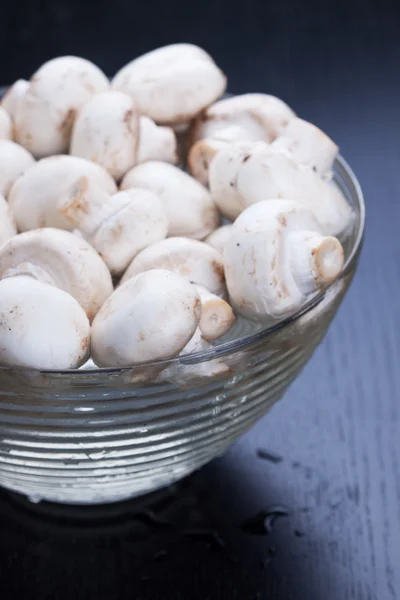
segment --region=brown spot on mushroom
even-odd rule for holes
[[[80,211],[87,214],[89,207],[87,199],[85,196],[88,188],[88,179],[84,176],[82,176],[74,183],[69,192],[69,202],[58,208],[58,212],[64,216],[67,220],[76,225],[79,221],[76,216]]]
[[[200,298],[197,297],[195,300],[194,305],[194,312],[197,313],[195,314],[200,313],[201,309],[201,302]]]
[[[119,222],[118,222],[111,228],[110,232],[114,238],[118,239],[120,237],[123,230],[123,223]]]
[[[64,138],[68,139],[70,137],[71,129],[72,131],[72,126],[75,120],[76,114],[76,110],[71,108],[67,112],[65,116],[61,122],[58,128],[58,129]]]
[[[125,112],[123,120],[124,124],[125,123],[129,133],[135,135],[136,131],[136,126],[132,127],[132,118],[134,114],[134,113],[133,109],[129,109]]]
[[[203,221],[205,229],[213,230],[219,225],[220,221],[220,216],[213,202],[212,204],[208,204],[204,207],[203,214]]]
[[[212,263],[211,262],[213,268],[216,272],[219,278],[222,280],[224,279],[224,267],[222,263],[216,260],[213,260]]]
[[[187,266],[183,265],[179,268],[179,274],[183,277],[184,277],[190,274],[191,270]]]
[[[279,215],[278,220],[280,224],[281,224],[284,228],[287,224],[286,216],[284,215]]]
[[[253,245],[251,249],[251,253],[250,257],[253,262],[253,268],[251,272],[249,272],[249,275],[254,276],[256,272],[256,261],[257,263],[255,256],[254,246]]]
[[[85,336],[81,341],[80,343],[80,347],[82,351],[82,352],[86,352],[87,349],[89,345],[90,338],[89,336]]]
[[[288,297],[289,295],[289,291],[285,283],[283,281],[281,285],[283,297]]]
[[[84,72],[79,73],[79,78],[82,86],[92,95],[96,93],[97,91],[96,87],[89,81],[87,79],[88,74],[86,71],[82,71]]]
[[[138,341],[141,342],[139,341],[143,341],[145,340],[145,336],[143,332],[141,330],[138,334]]]
[[[243,163],[247,162],[251,156],[252,155],[248,154],[244,156],[242,160]]]
[[[239,304],[241,308],[243,308],[250,305],[250,303],[244,298],[242,298]]]

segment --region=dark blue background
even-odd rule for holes
[[[326,4],[315,0],[241,1],[166,2],[114,0],[101,10],[98,3],[61,0],[3,4],[0,21],[1,83],[28,76],[46,59],[69,52],[92,59],[110,75],[136,54],[170,42],[189,41],[206,47],[228,75],[230,92],[259,91],[281,96],[302,116],[322,126],[340,145],[344,155],[357,173],[365,192],[368,212],[367,238],[358,274],[324,343],[284,399],[226,455],[160,499],[149,498],[152,512],[144,515],[136,501],[115,509],[60,512],[53,508],[34,508],[4,493],[0,495],[0,586],[4,600],[21,597],[36,599],[121,599],[184,600],[277,598],[283,600],[395,600],[400,597],[400,443],[399,365],[400,361],[400,56],[399,18],[394,3],[356,0]],[[289,514],[273,522],[272,531],[264,536],[247,533],[239,526],[259,510],[279,503]],[[269,448],[284,459],[277,463],[258,459],[255,452],[261,446]]]

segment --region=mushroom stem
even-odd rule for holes
[[[234,323],[235,317],[234,313],[230,305],[224,300],[215,294],[211,293],[207,288],[201,285],[195,285],[201,299],[202,310],[199,325],[203,338],[208,341],[216,340],[227,333]]]
[[[298,287],[303,294],[309,293],[315,290],[321,285],[330,283],[336,279],[342,269],[344,261],[344,254],[342,246],[337,238],[330,236],[323,236],[311,231],[298,231],[289,234],[291,271]]]

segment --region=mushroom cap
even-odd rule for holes
[[[11,118],[8,113],[4,108],[0,106],[0,140],[5,139],[10,141],[13,137],[13,124]]]
[[[256,93],[248,93],[223,99],[210,106],[205,112],[200,115],[193,125],[191,135],[193,141],[205,138],[210,138],[228,141],[242,141],[240,140],[272,142],[295,115],[291,108],[283,101],[271,95]]]
[[[165,126],[158,126],[153,120],[146,116],[141,116],[139,120],[140,128],[140,138],[137,157],[138,164],[148,161],[160,161],[175,164],[178,162],[177,141],[175,133],[173,129]]]
[[[90,325],[85,312],[74,298],[62,290],[29,277],[21,276],[0,281],[0,365],[10,367],[19,366],[45,370],[50,369],[61,370],[79,367],[84,362],[89,352],[90,338]]]
[[[1,107],[5,109],[12,119],[14,119],[19,103],[21,99],[25,94],[28,89],[30,84],[27,80],[19,79],[14,84],[9,87],[7,91],[4,95],[1,100]]]
[[[201,303],[195,287],[176,274],[160,269],[155,269],[131,278],[115,290],[100,310],[92,324],[92,356],[95,363],[100,366],[129,366],[136,363],[170,358],[176,356],[193,336],[201,314]]]
[[[216,340],[226,334],[231,328],[235,320],[235,315],[230,305],[222,298],[212,293],[202,285],[195,285],[200,297],[202,308],[201,317],[199,323],[199,328],[204,339],[208,341]]]
[[[185,59],[192,59],[203,60],[207,62],[214,62],[210,54],[209,54],[202,48],[194,44],[186,43],[174,43],[151,50],[130,61],[128,64],[121,68],[114,77],[113,81],[118,77],[121,72],[129,67],[133,64],[138,67],[142,67],[146,70],[150,68],[162,66],[167,67],[171,66],[177,59],[180,60],[184,55]]]
[[[227,242],[231,234],[232,226],[231,224],[227,224],[218,228],[207,237],[204,242],[208,244],[217,250],[223,256],[224,249]]]
[[[121,69],[114,77],[112,81],[112,88],[127,93],[133,97],[137,103],[140,113],[148,116],[160,124],[177,124],[191,120],[196,115],[222,95],[226,87],[226,78],[207,53],[200,48],[189,44],[175,44],[154,50],[135,59]]]
[[[273,143],[273,147],[287,151],[295,158],[295,160],[310,167],[315,171],[322,175],[328,172],[332,167],[339,150],[338,146],[334,143],[332,139],[316,126],[299,118],[293,118],[287,125]]]
[[[322,236],[319,225],[312,212],[296,201],[278,200],[260,202],[246,209],[233,224],[232,232],[224,251],[226,281],[231,303],[243,316],[262,320],[266,318],[284,316],[299,308],[309,293],[317,290],[320,285],[330,282],[337,277],[343,265],[343,249],[336,238]]]
[[[34,278],[51,284],[63,290],[75,298],[83,308],[91,320],[105,300],[113,292],[113,287],[110,273],[104,262],[94,249],[84,240],[69,232],[50,228],[45,228],[19,234],[6,242],[0,250],[0,279],[21,275],[29,275]]]
[[[10,208],[4,197],[0,194],[0,248],[8,240],[17,234],[17,229],[14,217]]]
[[[35,163],[34,159],[28,151],[18,144],[10,140],[0,140],[0,194],[7,198],[9,192],[12,185],[16,179]]]
[[[110,195],[117,191],[116,185],[111,175],[100,166],[92,162],[79,157],[65,155],[48,157],[39,161],[32,166],[15,182],[10,191],[8,198],[9,203],[14,213],[19,230],[23,231],[45,227],[56,227],[62,229],[70,230],[74,227],[57,209],[57,200],[78,177],[85,176],[102,188]]]
[[[245,208],[257,202],[272,199],[296,200],[312,211],[319,222],[322,232],[327,235],[337,235],[347,228],[352,218],[351,208],[342,194],[334,185],[324,180],[308,166],[300,164],[287,152],[273,147],[262,142],[236,143],[222,149],[211,163],[210,172],[210,187],[213,199],[224,215],[234,219]]]
[[[147,190],[137,188],[119,192],[110,198],[110,202],[116,210],[110,217],[101,224],[89,239],[90,243],[94,246],[108,266],[113,275],[122,275],[133,259],[141,250],[165,238],[168,230],[168,219],[164,205],[156,195]]]
[[[224,282],[224,270],[222,257],[218,251],[206,244],[198,241],[185,238],[173,237],[158,242],[141,251],[133,260],[122,278],[122,283],[140,273],[155,269],[163,269],[174,272],[192,283],[204,285],[210,291],[217,294],[221,294],[225,291]]]
[[[110,173],[118,181],[136,163],[137,151],[139,139],[139,118],[134,101],[130,96],[117,91],[107,91],[98,94],[89,99],[79,112],[73,127],[70,148],[70,154],[90,160],[100,165]]]
[[[37,158],[68,152],[72,128],[77,112],[92,95],[108,90],[109,86],[108,80],[102,71],[87,59],[71,56],[63,56],[51,60],[43,64],[31,78],[29,87],[19,103],[15,116],[15,131],[16,141],[25,147]]]
[[[167,163],[156,161],[149,161],[133,168],[125,176],[120,186],[122,190],[138,187],[149,190],[158,195],[165,206],[169,222],[168,236],[183,236],[198,239],[203,239],[219,225],[220,219],[219,211],[212,200],[209,191],[193,178],[179,168]]]

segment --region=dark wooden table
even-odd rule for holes
[[[89,57],[110,73],[139,52],[173,41],[191,41],[205,46],[228,74],[231,92],[256,91],[269,92],[284,98],[300,115],[320,125],[340,144],[342,152],[357,174],[365,192],[368,214],[367,236],[359,270],[352,287],[322,346],[283,400],[224,456],[174,489],[145,501],[87,511],[28,506],[22,499],[0,493],[0,598],[61,599],[161,599],[186,600],[275,598],[282,600],[394,600],[400,598],[400,374],[400,224],[400,22],[393,3],[355,0],[331,3],[281,0],[275,3],[212,0],[198,3],[115,0],[103,10],[97,4],[63,0],[8,4],[0,21],[1,79],[4,84],[20,76],[28,76],[40,63],[54,55],[72,53]],[[277,455],[265,460],[256,456],[260,446]],[[266,520],[254,517],[262,509],[270,512]]]

